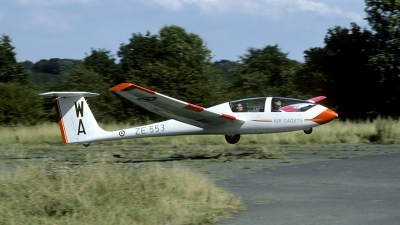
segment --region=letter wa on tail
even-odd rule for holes
[[[96,93],[82,92],[48,92],[40,95],[47,96],[52,96],[56,97],[54,100],[59,117],[59,121],[58,121],[61,133],[63,143],[72,143],[76,142],[83,143],[89,143],[95,136],[107,131],[100,128],[91,111],[84,97],[94,97],[100,95]]]

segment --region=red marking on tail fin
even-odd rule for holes
[[[68,143],[67,137],[64,124],[62,118],[60,109],[58,99],[56,99],[58,98],[54,99],[54,103],[55,103],[56,110],[58,117],[58,123],[60,130],[62,141],[64,144]]]

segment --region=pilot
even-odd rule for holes
[[[281,101],[277,100],[273,102],[272,107],[272,112],[281,112],[280,107],[281,109]]]
[[[236,105],[235,103],[235,109],[234,107],[235,111],[236,112],[242,112],[243,111],[243,107],[241,103],[237,103]]]

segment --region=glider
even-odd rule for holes
[[[123,83],[108,89],[151,112],[171,119],[165,121],[131,128],[112,131],[106,131],[100,128],[87,103],[85,98],[98,96],[100,94],[85,92],[48,92],[40,95],[56,97],[54,101],[59,115],[59,125],[63,143],[81,143],[87,147],[93,142],[133,138],[184,135],[223,134],[228,143],[235,144],[239,141],[242,134],[254,134],[284,132],[302,130],[307,134],[312,133],[312,128],[326,123],[338,117],[337,113],[317,103],[326,97],[321,96],[306,100],[278,97],[263,97],[242,99],[224,103],[208,108],[204,108],[200,106],[182,101],[159,93],[132,83]]]

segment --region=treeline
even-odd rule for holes
[[[3,35],[0,40],[0,124],[5,125],[25,124],[30,125],[47,121],[56,121],[56,116],[51,100],[41,97],[39,93],[51,91],[84,91],[101,93],[99,97],[88,99],[96,118],[101,122],[123,122],[136,123],[148,120],[159,120],[160,118],[109,91],[109,88],[122,82],[131,82],[179,99],[206,107],[226,101],[248,97],[267,96],[280,96],[305,99],[323,94],[328,97],[323,103],[339,113],[341,119],[362,120],[383,117],[398,117],[400,104],[399,90],[400,84],[400,1],[366,0],[367,19],[371,30],[361,27],[354,23],[347,27],[336,27],[328,29],[323,46],[304,50],[305,60],[304,64],[290,59],[277,45],[268,45],[260,49],[251,48],[235,62],[224,60],[212,62],[211,52],[198,35],[186,32],[183,28],[176,26],[165,26],[156,34],[133,34],[128,43],[121,44],[116,56],[106,49],[92,49],[83,60],[63,59],[41,60],[37,62],[17,62],[11,40],[8,36]]]

